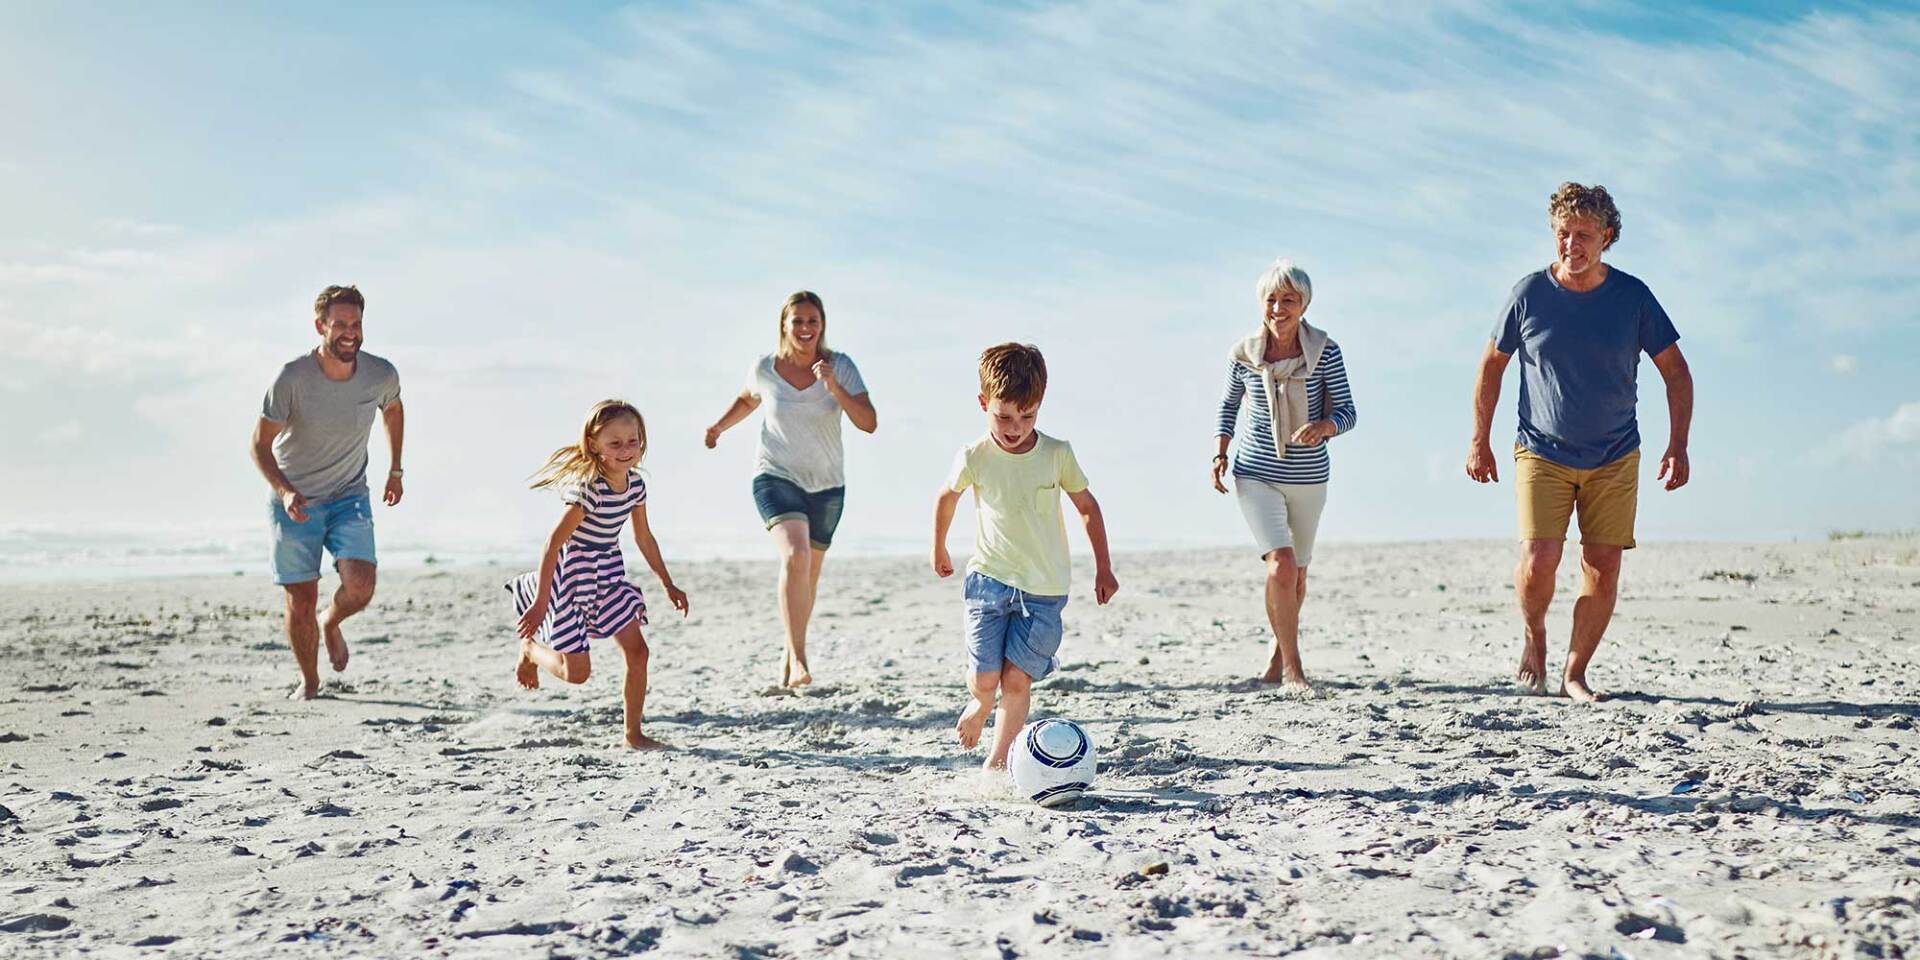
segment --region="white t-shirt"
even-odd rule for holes
[[[762,402],[763,417],[757,452],[756,472],[783,478],[812,493],[845,486],[844,457],[841,435],[842,406],[819,380],[803,390],[796,389],[778,374],[772,353],[756,361],[748,376],[745,389]],[[849,395],[858,396],[868,392],[859,370],[849,356],[836,350],[830,358],[836,378]]]

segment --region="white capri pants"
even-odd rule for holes
[[[1277,549],[1293,548],[1296,566],[1305,567],[1310,563],[1317,529],[1327,498],[1327,483],[1307,484],[1290,484],[1274,483],[1247,477],[1236,477],[1234,486],[1239,504],[1263,558]]]

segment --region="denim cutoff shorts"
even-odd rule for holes
[[[844,508],[845,488],[841,487],[810,493],[791,481],[765,473],[754,476],[752,483],[752,494],[760,516],[767,529],[786,520],[799,519],[807,521],[809,542],[815,549],[826,550],[830,545]]]

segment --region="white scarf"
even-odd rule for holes
[[[1232,360],[1260,373],[1272,422],[1272,436],[1276,458],[1285,460],[1288,440],[1301,425],[1307,422],[1308,410],[1306,382],[1316,368],[1328,339],[1325,333],[1310,325],[1303,319],[1299,322],[1297,335],[1302,355],[1270,362],[1264,359],[1267,330],[1263,327],[1260,332],[1236,344],[1232,352]]]

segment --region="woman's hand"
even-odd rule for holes
[[[840,386],[835,378],[835,372],[831,361],[826,359],[819,359],[812,365],[811,372],[817,379],[825,383],[830,391],[836,390]]]
[[[536,597],[535,601],[519,619],[517,627],[518,636],[526,641],[534,639],[546,618],[549,606],[549,598],[543,593]]]
[[[1306,423],[1296,430],[1288,442],[1295,444],[1307,446],[1317,446],[1337,433],[1338,427],[1332,420],[1319,420]]]
[[[955,570],[945,546],[935,546],[931,559],[931,566],[936,575],[942,578],[950,577]]]
[[[1229,461],[1225,454],[1221,454],[1214,457],[1211,468],[1212,484],[1216,491],[1223,494],[1229,493],[1228,489],[1222,481],[1229,467]]]
[[[666,583],[665,588],[671,605],[685,617],[689,612],[689,603],[687,594],[671,583]]]
[[[704,440],[705,447],[709,449],[715,449],[722,430],[719,426],[711,426],[705,431]]]

